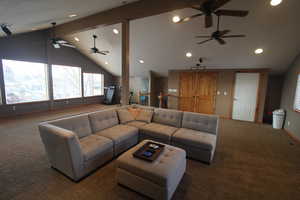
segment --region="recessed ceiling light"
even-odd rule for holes
[[[186,55],[186,57],[191,58],[192,57],[192,53],[191,52],[187,52]]]
[[[119,34],[119,30],[117,29],[113,29],[113,31],[115,34]]]
[[[74,36],[74,40],[78,42],[80,41],[79,38],[75,37]]]
[[[105,61],[105,64],[108,65],[108,63],[109,62]]]
[[[144,60],[140,60],[138,61],[142,64],[144,64]]]
[[[255,50],[255,54],[262,54],[263,53],[263,49],[261,48],[259,48]]]
[[[70,14],[69,17],[70,18],[76,17],[78,15],[74,14]]]
[[[270,1],[271,6],[277,6],[283,1],[281,0],[271,0],[271,3]]]
[[[172,19],[173,22],[176,23],[177,23],[181,20],[179,16],[174,16]]]

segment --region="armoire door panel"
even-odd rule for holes
[[[217,73],[207,72],[183,72],[180,77],[180,106],[180,110],[187,111],[203,113],[208,114],[215,114],[215,99],[216,91],[217,77]]]

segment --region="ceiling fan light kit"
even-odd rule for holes
[[[99,50],[96,46],[96,39],[99,37],[97,35],[93,35],[93,37],[94,47],[93,47],[89,50],[91,50],[91,53],[96,54],[106,55],[110,53],[109,51],[99,51]]]
[[[200,5],[192,5],[191,8],[192,8],[202,12],[201,13],[184,18],[179,20],[177,23],[185,22],[189,21],[194,18],[201,16],[205,16],[205,27],[208,28],[213,26],[213,15],[220,16],[226,16],[239,17],[243,17],[247,16],[249,12],[245,10],[238,10],[218,9],[232,0],[208,0],[206,1]]]
[[[51,23],[52,27],[52,34],[51,43],[54,48],[57,49],[61,48],[61,46],[72,48],[76,48],[75,46],[64,40],[60,38],[57,38],[55,35],[55,30],[56,22],[52,22],[54,23]]]
[[[218,16],[218,19],[217,30],[210,35],[212,36],[196,36],[196,38],[209,38],[205,40],[197,43],[198,44],[202,44],[208,42],[212,40],[216,40],[220,45],[224,45],[226,44],[226,40],[225,42],[224,38],[239,38],[246,37],[246,36],[241,34],[239,35],[226,35],[232,31],[228,30],[225,30],[221,31],[220,28],[220,16]]]

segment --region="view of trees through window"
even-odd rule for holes
[[[24,103],[29,102],[49,100],[48,94],[47,71],[47,65],[42,63],[25,62],[21,61],[7,60],[2,60],[3,66],[4,78],[6,99],[6,103],[9,104]]]
[[[77,67],[66,66],[58,65],[52,65],[52,69],[53,89],[53,95],[55,100],[59,99],[63,99],[74,98],[82,97],[81,82],[81,68]]]
[[[49,100],[48,87],[48,64],[2,59],[5,95],[6,104],[13,104],[43,101]],[[82,75],[80,67],[57,65],[52,65],[53,96],[54,100],[67,99],[74,98],[86,97],[104,95],[104,75],[95,73],[83,73],[83,95],[82,92]],[[1,91],[0,87],[0,104],[2,104]]]
[[[83,73],[84,83],[84,95],[85,97],[92,96],[103,95],[104,93],[104,78],[103,74],[85,73]]]

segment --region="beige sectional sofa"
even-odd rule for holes
[[[214,155],[218,133],[218,124],[219,118],[215,116],[184,112],[166,109],[159,109],[142,106],[134,105],[100,111],[41,123],[39,126],[40,134],[46,150],[51,166],[76,181],[84,177],[96,169],[137,144],[144,139],[149,139],[179,147],[185,149],[188,157],[209,163],[212,161]],[[133,115],[128,109],[133,107],[139,109],[139,114]]]

